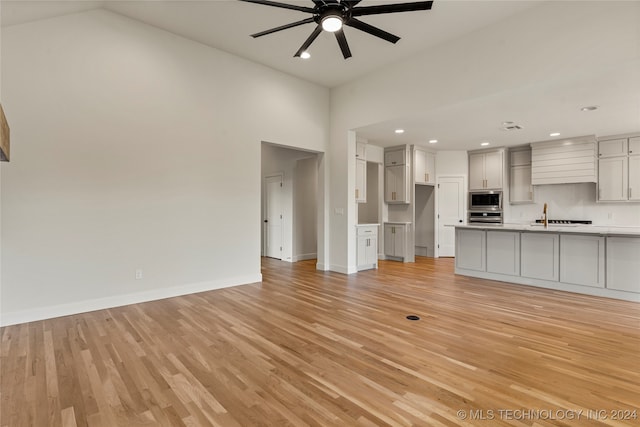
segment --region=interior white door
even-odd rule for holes
[[[443,257],[451,257],[455,256],[455,229],[451,225],[459,224],[464,221],[464,203],[465,199],[464,188],[464,176],[454,176],[452,177],[438,177],[437,182],[437,215],[436,215],[438,239],[438,256]]]
[[[266,177],[265,188],[265,252],[265,256],[280,259],[282,259],[282,202],[282,175]]]

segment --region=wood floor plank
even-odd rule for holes
[[[315,260],[289,263],[263,258],[263,282],[197,294],[1,328],[0,344],[0,427],[9,426],[182,426],[449,426],[632,426],[640,423],[640,304],[453,275],[453,259],[418,258],[414,265],[380,260],[379,268],[348,276],[315,270]],[[583,411],[580,418],[566,419],[572,411]],[[419,321],[406,320],[408,314],[421,316]]]

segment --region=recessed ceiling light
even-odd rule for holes
[[[560,133],[556,132],[552,132],[554,133],[550,133],[549,136],[553,137],[560,136]]]
[[[591,105],[593,106],[586,106],[581,108],[581,111],[593,111],[598,109],[600,107],[596,105]]]
[[[404,129],[396,129],[395,132],[397,134],[401,134],[405,132]]]
[[[511,121],[505,121],[503,122],[502,123],[503,126],[513,125],[515,123]]]
[[[438,141],[437,139],[433,139],[428,141],[430,144],[434,144],[438,142]]]
[[[300,54],[300,58],[305,59],[309,59],[311,56],[309,52],[305,51]]]
[[[483,146],[487,146],[491,144],[490,143],[485,141],[486,142],[483,142],[479,145]]]

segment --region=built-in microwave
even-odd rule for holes
[[[484,211],[493,210],[502,210],[502,191],[474,191],[469,193],[469,203],[468,210],[480,210]]]

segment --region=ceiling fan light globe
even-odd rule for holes
[[[341,29],[343,24],[342,20],[339,16],[333,15],[329,15],[322,19],[322,27],[324,31],[331,32],[335,32]]]

